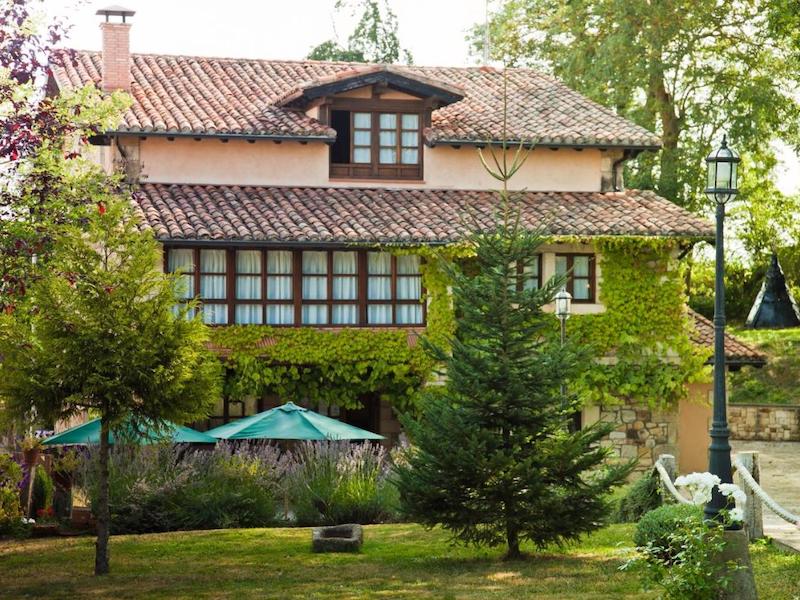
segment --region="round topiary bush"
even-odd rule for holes
[[[664,549],[658,553],[662,558],[667,559],[675,555],[679,548],[672,548],[671,535],[677,532],[686,524],[699,524],[703,522],[703,511],[701,506],[682,504],[668,504],[655,509],[645,514],[638,523],[633,536],[634,542],[638,547],[645,547],[650,545],[654,548]]]

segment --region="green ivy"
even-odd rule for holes
[[[709,350],[696,348],[688,338],[691,324],[686,314],[683,272],[675,255],[681,241],[668,238],[608,237],[589,240],[574,238],[553,240],[561,243],[591,241],[600,255],[602,282],[599,299],[607,308],[602,314],[574,315],[568,322],[569,339],[587,348],[592,359],[578,382],[574,382],[577,391],[590,403],[609,405],[631,398],[655,407],[670,406],[685,396],[686,383],[700,379]],[[335,331],[306,328],[281,328],[265,326],[233,326],[214,329],[211,340],[226,351],[227,394],[235,398],[268,393],[289,401],[312,398],[350,409],[360,406],[359,396],[376,393],[402,410],[412,406],[418,390],[430,379],[435,366],[418,343],[409,343],[408,330],[347,328]],[[470,247],[462,244],[443,247],[389,247],[393,254],[416,253],[424,258],[421,269],[428,310],[425,337],[435,344],[446,344],[456,325],[449,288],[450,282],[443,264],[472,256]]]

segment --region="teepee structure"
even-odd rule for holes
[[[760,291],[751,309],[746,322],[747,327],[757,329],[770,329],[796,327],[800,325],[800,311],[786,284],[785,276],[779,264],[777,254],[773,253],[770,265]]]

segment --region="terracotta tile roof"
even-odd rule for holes
[[[281,107],[281,103],[295,97],[297,92],[334,79],[339,74],[375,69],[375,65],[309,61],[277,61],[138,54],[132,54],[132,95],[135,103],[126,114],[118,129],[122,131],[169,134],[317,137],[332,140],[336,136],[333,130],[301,112]],[[661,143],[657,136],[576,92],[554,79],[529,69],[508,69],[508,139],[534,141],[546,145],[588,145],[657,148]],[[477,143],[502,138],[502,72],[491,68],[468,68],[392,66],[394,72],[463,92],[466,98],[432,112],[432,126],[424,132],[428,143]],[[101,81],[101,56],[99,52],[78,51],[75,62],[53,69],[58,86],[80,86]]]
[[[465,219],[474,217],[480,225],[490,226],[497,207],[496,192],[462,190],[284,187],[247,187],[216,185],[191,185],[143,184],[133,196],[145,223],[163,240],[196,240],[341,243],[444,243],[459,240],[466,230]],[[649,191],[629,190],[625,192],[524,192],[519,198],[524,224],[531,229],[546,226],[547,234],[588,236],[611,235],[674,236],[697,238],[714,236],[711,224]]]
[[[746,365],[763,366],[767,359],[766,355],[738,339],[726,331],[725,338],[726,365]],[[712,322],[690,308],[689,315],[693,320],[694,327],[692,340],[695,344],[712,349],[714,342],[714,327]],[[706,363],[713,364],[713,356]]]

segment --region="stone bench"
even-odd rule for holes
[[[326,527],[317,527],[312,529],[312,548],[314,552],[359,552],[363,542],[363,529],[361,525],[357,524],[346,524]]]

